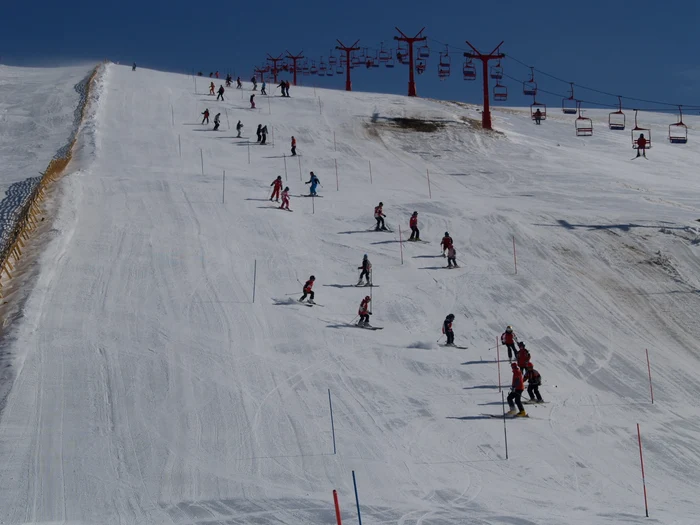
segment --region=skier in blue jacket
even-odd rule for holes
[[[320,182],[317,176],[312,172],[310,172],[310,179],[304,184],[311,184],[310,189],[310,194],[311,196],[315,196],[317,195],[316,191],[317,185],[321,183]]]

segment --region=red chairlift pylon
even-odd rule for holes
[[[593,124],[592,119],[582,116],[581,107],[581,102],[576,100],[578,111],[578,116],[575,121],[575,128],[576,136],[593,136]]]
[[[292,60],[293,80],[293,85],[296,86],[297,84],[297,73],[298,69],[297,64],[298,61],[304,58],[303,51],[296,55],[292,55],[288,50],[287,52],[287,59]]]
[[[464,53],[465,58],[470,59],[478,59],[482,61],[483,91],[484,107],[482,113],[482,125],[483,129],[492,129],[492,125],[490,107],[489,72],[489,68],[488,64],[490,60],[500,60],[506,56],[500,52],[500,46],[505,42],[501,41],[489,54],[483,54],[479,51],[468,41],[465,41],[473,51]]]
[[[570,89],[569,98],[562,98],[562,110],[564,114],[575,114],[578,112],[580,113],[579,107],[580,105],[579,101],[575,100],[574,95],[574,84],[570,82]]]
[[[635,109],[635,126],[631,132],[632,138],[632,145],[633,149],[638,149],[638,140],[642,137],[646,139],[645,149],[649,149],[652,147],[651,128],[644,128],[639,126],[637,118],[638,111],[639,110]]]
[[[622,97],[618,96],[618,101],[619,103],[618,110],[609,114],[609,130],[624,130],[626,123],[626,118],[624,113],[622,110],[622,105],[621,98]]]
[[[394,40],[406,43],[408,47],[409,61],[408,65],[409,69],[408,96],[417,96],[415,81],[414,44],[417,42],[423,42],[427,40],[427,37],[421,35],[425,28],[423,28],[413,37],[408,37],[399,29],[395,27],[396,31],[402,36],[394,36]],[[419,50],[419,58],[424,58],[421,53],[423,48],[428,46],[422,46]],[[427,52],[429,56],[429,48]]]
[[[269,53],[266,60],[272,62],[272,66],[271,70],[273,75],[273,80],[275,84],[277,83],[278,79],[277,75],[279,70],[277,66],[277,63],[283,60],[283,55],[280,54],[278,57],[272,57]]]
[[[673,124],[669,125],[669,142],[672,144],[686,144],[688,139],[688,130],[687,126],[683,123],[682,116],[682,106],[679,105],[679,118],[678,122]]]
[[[351,54],[356,51],[358,51],[361,49],[356,45],[359,43],[359,39],[349,46],[344,45],[340,40],[337,40],[338,44],[335,49],[345,52],[346,72],[346,85],[345,87],[346,91],[352,91],[351,74],[350,72],[352,68],[351,69],[352,61]]]

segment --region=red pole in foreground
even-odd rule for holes
[[[415,82],[414,53],[413,44],[416,42],[426,41],[427,37],[421,35],[425,28],[421,29],[414,37],[408,37],[399,29],[395,27],[396,31],[402,36],[394,36],[394,40],[406,42],[408,46],[409,56],[409,73],[408,96],[417,96]]]
[[[501,392],[501,385],[500,364],[500,354],[499,339],[497,335],[497,347],[496,345],[497,351],[497,358],[498,378],[498,384],[499,392]]]
[[[644,464],[643,463],[642,446],[640,428],[639,424],[637,424],[638,437],[640,456],[641,468],[643,484],[644,500],[646,517],[649,517],[648,509],[647,494],[645,482]]]
[[[337,524],[338,525],[342,525],[341,517],[338,499],[337,491],[334,488],[333,493],[333,494]]]
[[[651,375],[650,366],[649,353],[647,348],[646,350],[646,355],[648,367],[649,380],[650,386],[651,401],[652,405],[654,403],[654,399],[652,382]]]
[[[467,41],[465,42],[472,48],[473,52],[464,53],[465,58],[478,59],[482,61],[483,90],[484,104],[484,108],[482,114],[482,125],[483,129],[492,129],[490,109],[488,62],[491,60],[499,60],[505,57],[505,54],[499,52],[499,47],[503,44],[503,40],[491,53],[483,54],[476,49],[472,44]]]
[[[360,49],[359,47],[356,47],[359,42],[359,38],[350,46],[346,46],[339,40],[337,40],[339,46],[334,47],[346,53],[346,82],[345,91],[352,91],[351,75],[350,71],[352,66],[351,63],[351,53]]]
[[[291,55],[288,50],[287,53],[287,58],[289,58],[293,63],[293,85],[296,86],[297,84],[297,61],[304,58],[301,51],[298,55]]]

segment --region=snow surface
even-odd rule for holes
[[[495,110],[494,124],[503,133],[483,133],[474,123],[480,116],[472,106],[386,95],[291,88],[292,99],[257,97],[258,111],[248,109],[248,91],[227,90],[224,104],[202,94],[209,80],[189,77],[109,65],[98,80],[98,100],[80,136],[81,153],[61,183],[60,206],[40,259],[40,273],[8,346],[16,376],[0,418],[0,523],[269,524],[334,523],[331,491],[337,488],[345,522],[356,521],[351,470],[356,472],[364,522],[410,524],[697,524],[697,484],[700,456],[697,398],[699,282],[697,180],[698,146],[693,131],[686,147],[663,143],[669,115],[642,115],[655,134],[648,160],[633,161],[629,132],[606,131],[607,114],[594,112],[595,136],[575,138],[571,116],[553,115],[536,127],[522,109]],[[501,412],[494,341],[508,323],[526,341],[545,383],[541,391],[549,404],[529,408],[531,419],[508,422],[509,459],[505,459],[502,421],[482,415]],[[348,326],[368,288],[354,289],[363,252],[374,264],[373,323],[385,329],[371,333]],[[292,213],[276,210],[268,200],[271,180],[281,174],[295,196],[307,190],[310,169],[321,178],[320,199],[292,197]],[[392,127],[389,117],[419,117],[445,121],[438,133],[418,133]],[[402,265],[398,230],[417,209],[424,244],[404,243]],[[445,229],[454,237],[461,269],[445,271],[438,243]],[[238,118],[250,138],[259,122],[274,131],[274,146],[233,139]],[[436,345],[443,318],[454,312],[458,351]],[[292,302],[308,275],[315,274],[317,307],[308,308]],[[641,424],[651,519],[645,519],[636,424]],[[372,209],[382,199],[393,233],[372,233]],[[220,133],[199,124],[204,107],[223,114]],[[645,348],[651,353],[655,405],[650,404]],[[327,390],[332,391],[337,453],[333,454]],[[290,135],[297,137],[300,159],[287,158]],[[509,365],[504,362],[501,382],[509,385]],[[517,247],[517,276],[513,267],[513,236]]]

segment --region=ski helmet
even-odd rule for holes
[[[416,212],[415,210],[412,215],[414,216],[418,214],[417,210]]]
[[[383,202],[379,202],[379,206],[383,206]]]
[[[531,362],[527,362],[529,363],[526,363],[526,367],[527,369],[531,369],[533,368],[533,364]]]
[[[517,363],[513,362],[512,364],[511,362],[511,366],[513,370],[517,370],[518,366]]]
[[[523,341],[519,341],[518,344],[519,348],[525,348],[525,343]]]
[[[454,319],[455,317],[455,315],[454,314],[450,314],[446,317],[449,319]]]
[[[365,301],[371,301],[371,297],[370,296],[366,296],[365,299]]]
[[[367,259],[368,257],[367,253],[366,255],[365,253],[363,256],[363,259]]]
[[[279,180],[281,180],[281,175],[276,178]]]
[[[508,325],[506,328],[506,332],[512,332],[513,328],[512,330],[512,326]]]
[[[310,280],[313,280],[311,281],[315,280],[315,276],[313,275],[311,275],[310,278]]]
[[[285,187],[284,191],[289,191],[289,187]]]
[[[445,237],[449,237],[449,232],[445,231],[447,232],[444,233]]]

